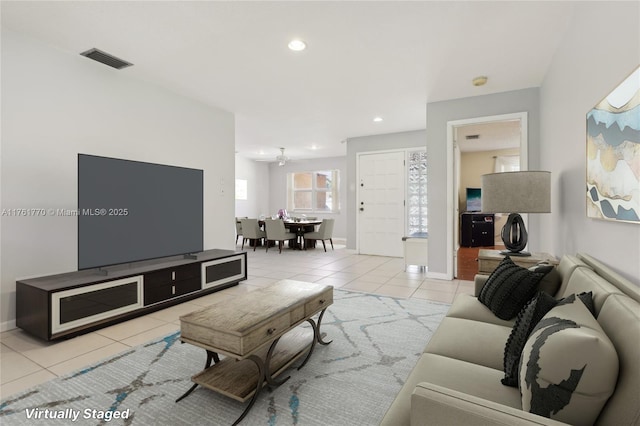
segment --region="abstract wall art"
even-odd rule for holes
[[[587,216],[599,219],[640,224],[640,66],[587,114]]]

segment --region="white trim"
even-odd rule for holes
[[[7,321],[0,323],[0,332],[3,332],[15,329],[17,328],[16,322],[15,318],[14,320]]]
[[[454,122],[447,122],[447,141],[446,186],[447,191],[446,202],[447,213],[446,216],[446,243],[447,263],[446,267],[445,278],[450,280],[454,278],[453,261],[455,256],[454,249],[454,218],[453,218],[455,210],[453,206],[454,199],[453,195],[454,187],[454,136]]]
[[[446,279],[454,279],[454,263],[456,242],[454,240],[454,228],[458,220],[454,213],[455,186],[454,173],[454,129],[460,126],[472,124],[514,120],[519,120],[521,124],[520,129],[520,170],[528,170],[528,112],[521,112],[459,120],[447,121],[447,203],[446,239],[447,259]]]
[[[426,278],[431,279],[436,279],[440,280],[451,281],[451,279],[449,279],[446,273],[430,272],[427,270]]]
[[[51,334],[53,334],[112,317],[121,314],[133,311],[143,307],[143,275],[111,281],[52,293],[51,298]],[[136,282],[137,290],[137,302],[135,303],[86,317],[62,324],[60,322],[60,302],[62,298],[120,286],[130,284]]]

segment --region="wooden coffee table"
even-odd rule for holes
[[[332,343],[324,341],[319,330],[323,316],[328,306],[333,303],[333,286],[290,280],[283,280],[267,287],[230,299],[226,299],[204,309],[180,317],[182,341],[206,349],[207,355],[204,370],[192,377],[194,385],[175,402],[184,398],[200,385],[242,402],[251,401],[234,424],[238,424],[251,409],[265,383],[274,386],[283,384],[289,377],[276,380],[279,375],[294,362],[306,353],[306,357],[298,368],[302,368],[311,356],[316,342],[325,345]],[[311,328],[296,327],[306,321],[311,324]],[[317,322],[311,318],[319,313]],[[227,356],[221,362],[219,354]]]

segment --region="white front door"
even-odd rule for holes
[[[359,155],[358,197],[357,201],[359,250],[361,254],[403,257],[403,251],[402,239],[405,229],[405,152],[396,152],[363,154]]]

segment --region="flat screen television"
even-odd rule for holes
[[[466,188],[466,211],[471,212],[481,212],[481,188]]]
[[[163,257],[200,252],[203,248],[203,170],[89,155],[78,154],[78,270],[88,269]]]

